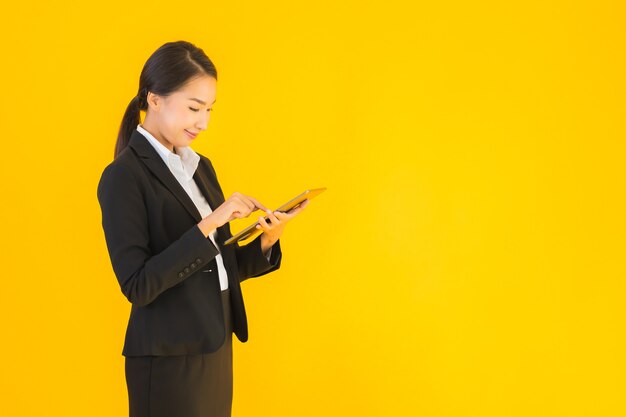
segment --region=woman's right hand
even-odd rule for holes
[[[215,229],[236,218],[245,218],[255,211],[259,210],[267,211],[268,209],[253,197],[242,194],[238,192],[234,192],[229,198],[210,214],[201,220],[198,225],[202,232],[206,238]]]

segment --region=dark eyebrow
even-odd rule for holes
[[[197,102],[203,105],[204,105],[207,103],[197,98],[189,98],[189,99]],[[216,101],[216,99],[215,99],[212,104],[214,104]]]

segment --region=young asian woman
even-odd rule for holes
[[[254,197],[238,192],[225,198],[210,159],[192,150],[190,146],[207,127],[209,116],[216,99],[217,71],[203,50],[186,41],[165,43],[149,57],[141,73],[138,92],[126,109],[116,144],[114,159],[103,171],[97,192],[102,214],[102,225],[111,263],[122,292],[132,305],[123,348],[130,417],[225,417],[231,415],[233,393],[232,350],[232,332],[242,343],[248,340],[247,318],[240,283],[247,279],[262,276],[280,268],[282,257],[280,238],[287,223],[307,207],[308,201],[287,213],[270,211]],[[232,235],[229,222],[234,219],[247,217],[257,210],[264,211],[270,222],[260,216],[258,227],[263,232],[245,246],[223,244]],[[140,111],[146,111],[145,121],[140,122]]]

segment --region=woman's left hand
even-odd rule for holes
[[[261,238],[261,242],[264,253],[279,239],[283,232],[286,224],[297,215],[306,208],[309,203],[309,199],[305,199],[299,206],[287,212],[282,212],[278,211],[272,212],[269,210],[266,212],[270,221],[271,222],[266,221],[263,216],[259,216],[259,223],[256,227],[264,232]]]

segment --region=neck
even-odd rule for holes
[[[158,130],[155,125],[153,125],[147,118],[141,125],[144,129],[150,133],[156,139],[168,149],[172,152],[176,153],[174,146],[163,137]]]

